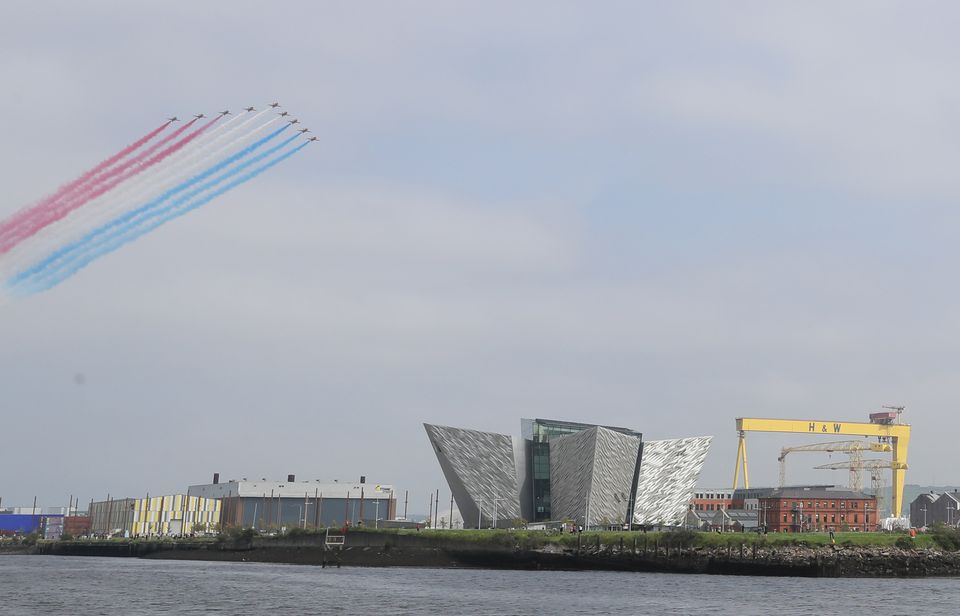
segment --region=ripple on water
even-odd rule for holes
[[[349,568],[337,569],[292,565],[38,556],[0,556],[0,611],[4,616],[66,614],[78,616],[113,614],[133,615],[174,614],[342,614],[551,614],[728,614],[745,615],[870,614],[874,616],[901,614],[954,615],[960,612],[960,581],[953,579],[829,579],[775,578],[600,572],[553,572],[396,568]]]

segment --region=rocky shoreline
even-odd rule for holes
[[[929,549],[832,545],[815,547],[749,544],[715,547],[675,546],[657,541],[601,543],[598,538],[573,547],[554,544],[526,548],[518,543],[462,541],[450,536],[404,535],[357,532],[348,534],[342,549],[325,546],[322,536],[263,538],[223,541],[89,541],[43,542],[18,552],[45,555],[128,557],[167,559],[304,564],[321,566],[487,568],[534,570],[606,570],[765,576],[825,577],[903,577],[960,576],[960,553]],[[9,546],[0,553],[17,553]]]

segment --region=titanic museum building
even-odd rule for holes
[[[521,419],[521,438],[488,432],[428,424],[424,426],[466,527],[511,527],[520,519],[530,522],[571,520],[588,528],[634,525],[655,526],[677,526],[682,524],[712,437],[696,437],[666,440],[644,441],[640,433],[629,429],[546,419]]]

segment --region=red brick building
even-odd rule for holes
[[[75,515],[76,516],[67,516],[64,518],[63,533],[68,534],[74,537],[84,536],[89,534],[91,530],[91,517]]]
[[[769,532],[854,531],[877,531],[878,519],[876,498],[862,493],[846,490],[786,488],[773,492],[768,496],[759,499],[759,511],[761,522]]]

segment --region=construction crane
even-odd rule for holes
[[[871,488],[877,500],[877,509],[878,515],[885,509],[885,491],[882,471],[889,470],[898,470],[894,467],[897,464],[888,460],[876,459],[868,459],[855,462],[853,461],[832,463],[816,466],[815,469],[829,470],[848,470],[852,473],[856,471],[859,473],[865,470],[870,471],[871,479]]]
[[[778,460],[780,465],[779,486],[785,486],[786,469],[786,458],[788,454],[804,452],[811,453],[847,453],[850,457],[850,487],[855,491],[862,491],[861,471],[855,467],[855,463],[862,461],[862,455],[863,451],[878,452],[890,452],[892,448],[888,443],[876,443],[860,440],[852,440],[850,441],[839,441],[782,448]]]
[[[745,436],[747,432],[767,432],[805,434],[828,436],[857,436],[876,437],[878,442],[890,444],[892,462],[897,466],[891,466],[892,482],[892,502],[891,511],[893,516],[900,517],[902,509],[902,502],[908,449],[911,431],[910,425],[899,423],[902,408],[898,407],[891,410],[870,414],[870,423],[818,420],[766,419],[762,418],[736,418],[736,428],[739,438],[733,485],[734,491],[738,486],[741,464],[743,469],[744,487],[749,487]]]

